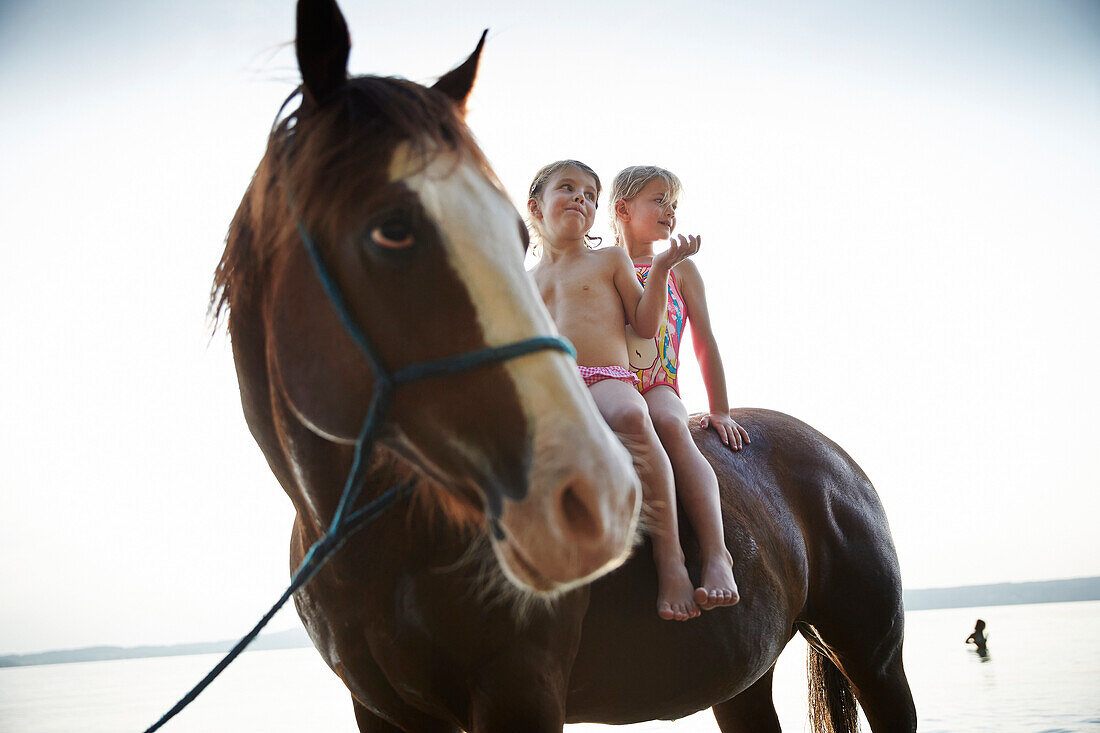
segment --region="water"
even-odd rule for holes
[[[909,612],[907,618],[905,661],[923,733],[1100,731],[1100,602],[1087,602]],[[214,665],[219,656],[202,655],[0,669],[0,733],[113,733],[145,730]],[[309,731],[356,733],[348,694],[312,649],[247,652],[192,704],[163,729],[168,733],[210,733],[220,731],[278,733]],[[799,733],[806,730],[805,644],[796,638],[777,663],[774,697],[784,731]],[[612,728],[594,725],[567,726],[566,733],[714,733],[718,730],[708,710],[673,723],[657,722]],[[979,616],[988,623],[990,657],[984,662],[964,641]]]

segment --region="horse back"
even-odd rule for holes
[[[856,566],[869,563],[897,579],[897,564],[881,504],[867,477],[842,449],[815,429],[785,414],[766,410],[735,410],[734,417],[749,432],[752,442],[736,453],[721,443],[716,434],[693,425],[693,437],[714,468],[719,481],[727,543],[733,558],[742,601],[735,606],[711,610],[689,622],[662,621],[655,613],[657,582],[648,540],[623,567],[594,584],[570,683],[567,714],[570,721],[620,723],[685,716],[738,694],[770,669],[794,632],[795,623],[804,619],[812,606],[831,602],[830,584]],[[698,582],[701,571],[697,541],[681,510],[680,532],[690,576]]]

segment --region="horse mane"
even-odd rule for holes
[[[393,145],[408,141],[412,160],[419,160],[422,171],[442,152],[456,153],[456,165],[469,159],[493,186],[505,192],[452,99],[441,92],[398,77],[363,76],[350,78],[335,98],[318,107],[299,86],[284,102],[269,135],[267,149],[229,226],[225,249],[216,270],[210,296],[208,314],[215,332],[224,312],[231,318],[237,303],[250,301],[259,293],[274,254],[298,241],[296,217],[309,222],[315,236],[339,237],[356,223],[348,220],[349,212],[359,211],[372,190],[385,181]],[[299,107],[284,118],[283,111],[298,96]],[[274,232],[268,241],[256,241],[256,232]]]

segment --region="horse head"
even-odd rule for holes
[[[504,193],[464,122],[466,100],[474,81],[485,35],[469,58],[429,88],[402,79],[347,76],[349,37],[341,12],[332,0],[301,0],[298,9],[297,53],[302,77],[299,106],[273,128],[267,151],[232,225],[215,284],[219,306],[226,303],[245,412],[254,435],[299,511],[323,526],[331,516],[342,487],[317,462],[339,463],[343,472],[379,378],[337,314],[309,260],[300,232],[307,232],[323,255],[350,316],[390,370],[557,332],[522,262],[528,239],[521,218]],[[494,365],[397,387],[381,440],[442,483],[465,508],[498,514],[501,530],[492,545],[507,575],[523,587],[544,593],[585,582],[621,562],[629,549],[640,505],[639,485],[628,454],[601,420],[568,355],[547,349]]]

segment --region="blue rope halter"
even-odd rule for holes
[[[392,403],[393,391],[397,387],[411,382],[458,374],[542,350],[552,349],[576,356],[573,346],[561,336],[541,336],[407,366],[392,372],[385,368],[381,356],[353,318],[341,291],[326,265],[319,247],[298,219],[297,225],[300,236],[328,296],[346,330],[369,361],[376,376],[375,390],[355,446],[353,461],[340,500],[329,527],[321,538],[310,547],[286,590],[250,632],[243,637],[210,672],[153,725],[146,729],[145,733],[156,731],[190,703],[246,648],[293,594],[312,579],[326,562],[356,533],[413,490],[413,480],[400,483],[359,509],[351,511],[360,495],[373,448],[380,429]],[[498,495],[487,496],[490,529],[497,539],[504,537],[499,521],[502,500]]]

